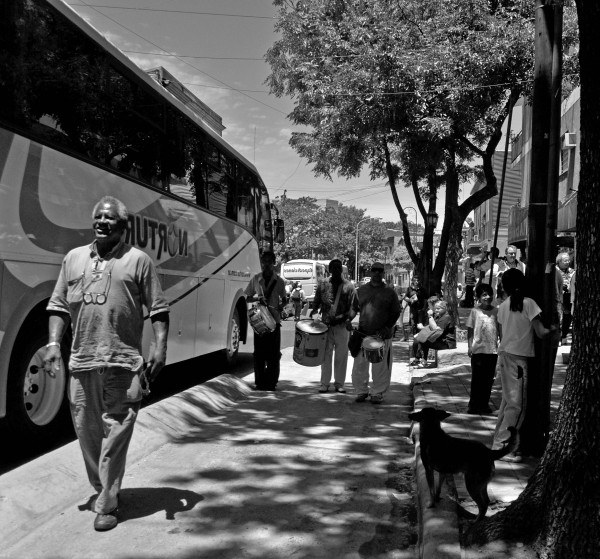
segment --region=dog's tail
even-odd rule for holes
[[[518,430],[514,427],[510,426],[508,429],[511,435],[509,440],[502,449],[491,450],[493,460],[498,460],[513,451],[517,447],[518,439]]]

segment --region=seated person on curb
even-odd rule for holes
[[[423,329],[415,339],[413,346],[413,354],[418,355],[421,350],[424,357],[423,362],[419,364],[420,368],[427,367],[427,357],[429,349],[456,349],[455,326],[451,318],[447,312],[447,303],[444,301],[436,301],[433,313],[428,311],[429,314],[427,327]],[[419,361],[415,359],[409,364],[417,365]]]
[[[397,296],[392,287],[387,287],[383,281],[384,265],[379,262],[373,262],[371,269],[371,278],[370,282],[360,287],[354,300],[353,306],[354,312],[360,312],[358,330],[361,335],[371,337],[377,336],[383,340],[383,353],[381,362],[371,363],[361,350],[355,357],[352,372],[352,383],[357,395],[356,402],[364,402],[369,396],[369,366],[372,365],[372,377],[371,404],[380,404],[383,400],[383,396],[389,387],[391,378],[392,359],[391,344],[395,324],[400,314],[400,303]]]
[[[433,316],[436,303],[440,300],[436,294],[427,299],[426,304],[417,314],[417,321],[416,328],[417,336],[429,323],[429,317]],[[419,364],[419,359],[425,357],[420,353],[414,353],[414,351],[420,351],[420,345],[414,342],[410,350],[412,359],[409,365],[415,365]],[[417,340],[422,342],[425,338],[423,333],[420,337],[424,339]]]
[[[420,331],[429,324],[429,317],[433,315],[435,310],[435,305],[440,299],[437,295],[433,295],[427,299],[427,305],[419,312],[418,316],[417,327],[417,331]]]

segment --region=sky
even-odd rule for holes
[[[290,198],[309,196],[320,200],[327,198],[365,210],[366,216],[394,222],[400,221],[389,188],[383,180],[371,181],[367,169],[360,177],[350,180],[334,177],[333,181],[314,176],[310,167],[288,144],[293,131],[302,131],[287,118],[294,106],[291,98],[278,98],[270,94],[264,82],[271,71],[264,59],[266,52],[278,37],[274,28],[277,11],[270,0],[127,0],[63,0],[142,69],[163,66],[222,117],[224,126],[223,137],[239,152],[256,166],[273,200],[285,193]],[[411,190],[400,186],[398,194],[403,205],[416,207]],[[438,202],[438,213],[443,212],[443,196]],[[408,210],[409,221],[413,221],[415,212]]]

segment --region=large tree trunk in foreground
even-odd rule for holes
[[[541,558],[564,559],[584,559],[598,557],[600,548],[600,270],[600,153],[600,81],[597,76],[597,60],[598,44],[597,23],[600,19],[600,3],[593,0],[577,0],[580,35],[581,91],[581,168],[578,198],[576,270],[576,298],[573,327],[573,346],[563,394],[555,426],[540,464],[521,496],[506,510],[475,526],[470,535],[471,541],[477,543],[498,539],[530,541]]]

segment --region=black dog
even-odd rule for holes
[[[511,436],[510,440],[503,449],[491,450],[479,441],[475,441],[453,437],[445,433],[441,427],[440,422],[451,415],[447,412],[430,407],[426,407],[420,411],[411,413],[407,416],[412,420],[420,423],[420,437],[421,458],[425,471],[430,494],[429,507],[435,507],[435,502],[439,500],[443,474],[455,474],[459,472],[464,473],[466,487],[470,495],[477,505],[479,513],[476,519],[478,521],[485,517],[489,502],[487,486],[495,471],[494,461],[499,459],[509,453],[515,448],[517,441],[517,431],[514,427],[510,427]],[[434,491],[434,470],[439,473],[438,484]]]

